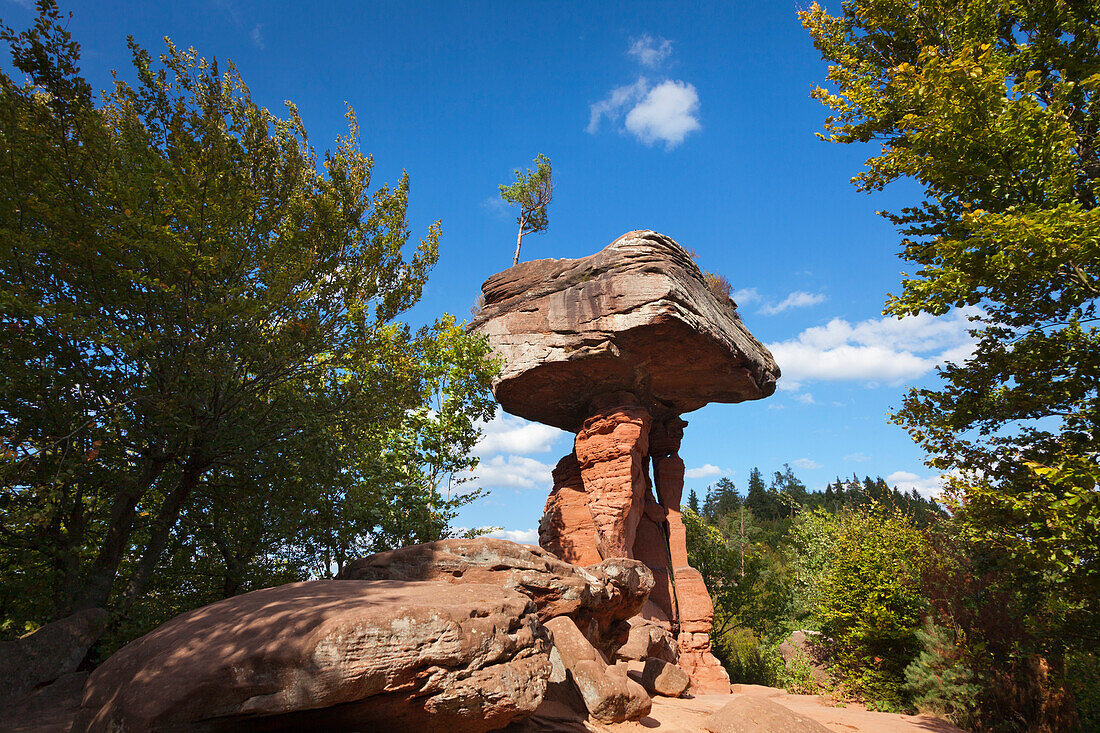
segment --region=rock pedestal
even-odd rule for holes
[[[712,290],[690,254],[670,238],[650,231],[629,232],[598,253],[577,260],[545,260],[523,263],[490,278],[482,287],[485,305],[470,327],[486,336],[504,365],[493,392],[505,411],[577,433],[573,451],[558,462],[539,531],[541,546],[571,564],[586,566],[611,558],[636,558],[652,570],[655,584],[641,615],[645,624],[662,626],[674,638],[679,666],[690,674],[695,692],[728,692],[729,679],[709,648],[713,609],[703,578],[688,562],[685,530],[679,511],[686,467],[678,454],[686,423],[679,416],[711,402],[737,402],[771,395],[780,372],[769,352],[745,328],[729,295]]]
[[[676,417],[654,424],[647,411],[628,393],[620,393],[603,398],[599,412],[585,422],[576,438],[574,452],[560,461],[540,526],[540,545],[575,565],[606,557],[625,557],[642,561],[652,570],[655,582],[648,606],[650,619],[669,629],[676,639],[679,666],[691,675],[694,690],[704,693],[728,691],[729,678],[711,652],[709,636],[714,610],[701,575],[688,562],[685,529],[679,513],[684,482],[684,464],[678,453],[686,422]]]

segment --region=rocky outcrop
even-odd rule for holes
[[[641,685],[628,677],[625,670],[610,666],[568,617],[558,617],[547,621],[546,626],[553,634],[552,664],[555,668],[550,680],[563,676],[573,684],[579,692],[589,714],[593,719],[605,723],[615,723],[642,717],[649,712],[651,705],[650,697]]]
[[[38,687],[49,684],[64,675],[74,672],[107,626],[108,614],[104,609],[94,608],[85,610],[44,626],[20,638],[0,643],[0,704],[10,703]]]
[[[678,452],[686,423],[679,416],[711,402],[738,402],[772,395],[780,372],[769,352],[745,328],[730,297],[712,291],[690,254],[670,238],[648,230],[627,233],[593,256],[572,260],[544,260],[520,264],[487,280],[482,287],[485,304],[470,328],[486,335],[504,367],[493,388],[498,402],[510,413],[575,432],[574,450],[553,471],[554,482],[539,528],[540,545],[569,563],[588,565],[612,558],[631,558],[643,562],[654,574],[649,621],[662,625],[676,640],[678,664],[691,674],[693,691],[707,693],[728,691],[729,679],[710,651],[709,634],[714,610],[700,574],[690,567],[680,507],[685,468]]]
[[[754,696],[739,695],[703,722],[702,728],[709,733],[829,733],[829,729],[820,723],[806,716],[795,712],[767,698]]]
[[[493,392],[508,412],[577,433],[590,415],[591,398],[617,391],[633,392],[656,421],[682,414],[716,401],[732,403],[769,396],[780,373],[771,355],[744,327],[732,300],[713,294],[690,254],[670,238],[652,231],[629,232],[596,254],[580,259],[540,260],[522,263],[489,278],[482,287],[485,304],[470,327],[488,336],[504,365]]]
[[[297,583],[243,594],[179,616],[117,652],[91,675],[72,731],[151,731],[344,730],[489,731],[534,711],[542,700],[550,672],[549,641],[530,598],[497,585],[470,583],[332,580]]]
[[[485,583],[517,591],[533,600],[541,622],[559,616],[570,616],[591,642],[601,648],[621,646],[630,630],[625,621],[637,613],[648,597],[653,585],[652,574],[643,563],[625,558],[614,558],[583,568],[565,562],[544,549],[491,538],[451,539],[410,546],[357,559],[345,566],[337,578],[357,580],[440,581],[452,583]]]

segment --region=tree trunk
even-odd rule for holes
[[[519,229],[517,236],[517,241],[515,253],[514,255],[513,266],[517,265],[519,260],[520,250],[524,226],[526,221],[525,218],[521,218]]]
[[[171,533],[177,522],[184,503],[196,485],[203,471],[194,461],[189,461],[184,468],[176,485],[169,493],[162,504],[152,528],[149,541],[123,593],[119,611],[120,615],[125,616],[136,599],[140,595],[149,576],[155,568],[167,546]]]
[[[132,533],[134,516],[137,504],[157,479],[168,462],[168,458],[147,459],[137,484],[132,490],[120,490],[113,502],[106,537],[91,569],[69,600],[65,615],[88,608],[105,607],[114,585],[118,569]]]

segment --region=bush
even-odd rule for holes
[[[906,688],[918,710],[950,721],[961,727],[970,728],[975,723],[976,703],[982,687],[975,682],[975,674],[969,664],[965,641],[960,631],[946,629],[930,623],[924,629],[916,633],[924,649],[906,669]]]
[[[883,710],[908,710],[912,708],[905,687],[905,670],[923,648],[918,635],[927,603],[921,591],[920,576],[929,559],[930,547],[926,537],[906,514],[874,504],[845,509],[835,518],[830,541],[820,545],[824,554],[817,566],[820,579],[811,608],[811,616],[819,622],[821,633],[830,638],[829,651],[834,673],[846,693],[856,696]]]

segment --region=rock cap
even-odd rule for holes
[[[649,230],[628,232],[597,253],[580,259],[552,259],[524,262],[489,278],[482,287],[485,304],[469,328],[486,335],[504,366],[493,387],[496,398],[507,412],[576,433],[590,412],[592,402],[608,392],[631,391],[655,418],[665,418],[697,409],[711,402],[733,403],[770,396],[781,373],[769,351],[744,327],[733,299],[713,293],[690,253],[669,237]]]

